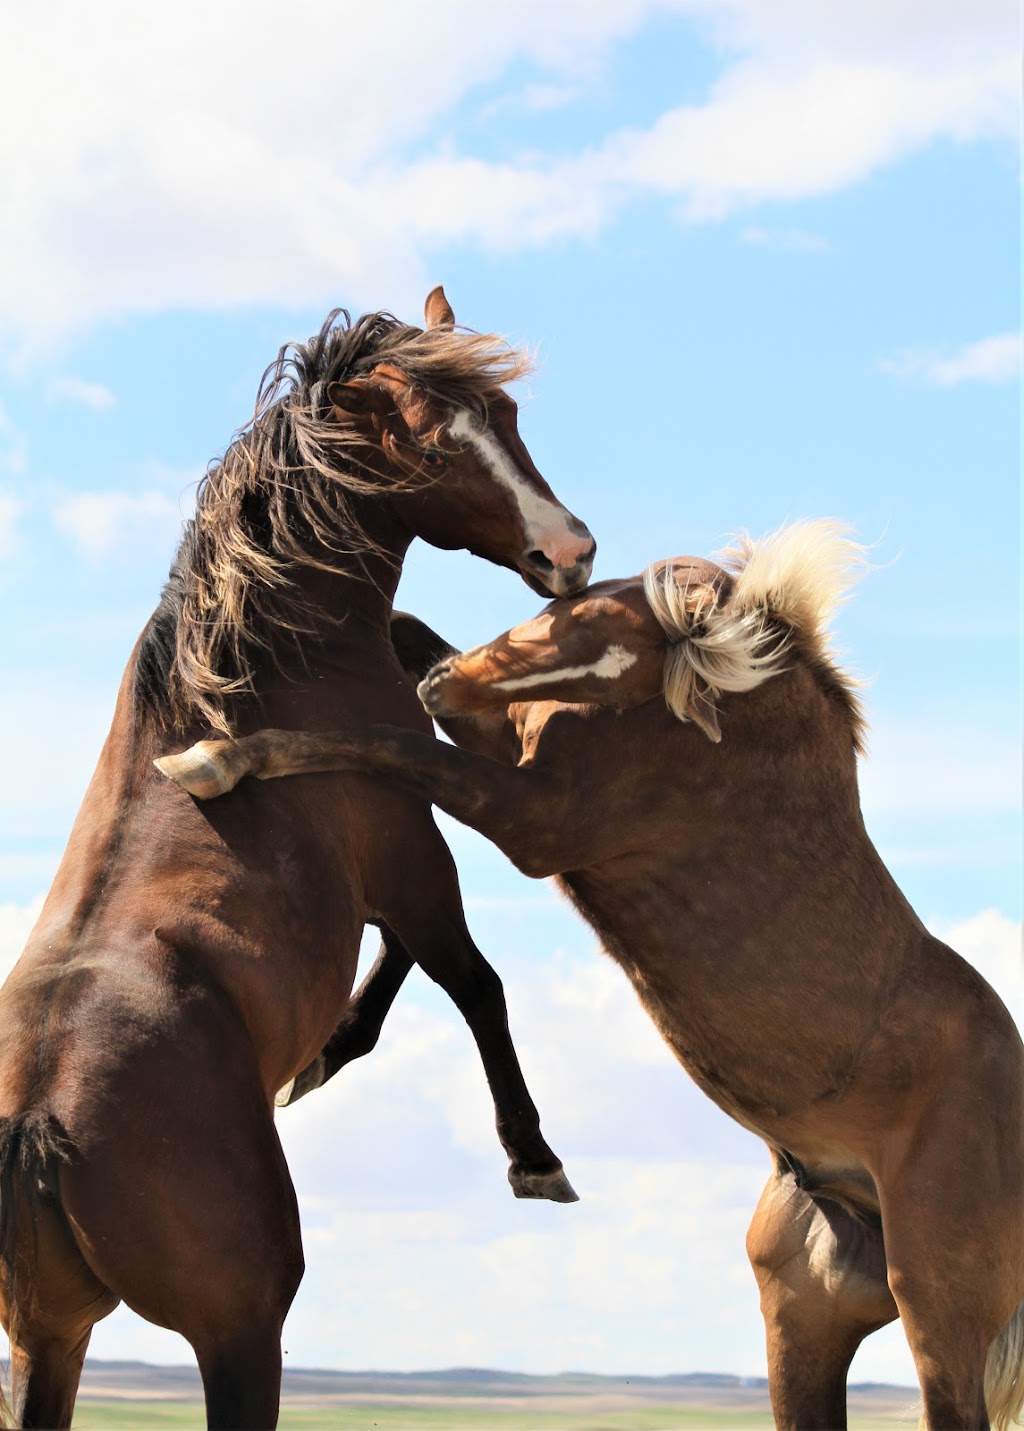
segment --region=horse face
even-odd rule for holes
[[[551,700],[625,708],[645,702],[662,692],[666,640],[648,605],[640,578],[598,583],[580,596],[553,601],[540,615],[475,650],[448,658],[435,667],[418,687],[421,700],[431,715],[452,715],[476,713],[524,701]]]
[[[368,438],[379,445],[390,471],[401,483],[389,496],[394,510],[416,535],[443,549],[461,548],[517,571],[537,594],[560,596],[586,587],[597,546],[587,527],[559,502],[537,470],[518,432],[515,402],[502,391],[490,398],[485,415],[463,408],[446,406],[413,384],[399,370],[381,364],[369,379],[334,386],[331,396],[340,418],[360,417]]]
[[[406,431],[393,437],[391,450],[396,461],[419,481],[414,492],[398,499],[399,508],[408,514],[418,535],[441,548],[463,547],[498,564],[518,570],[531,589],[542,595],[564,595],[584,588],[590,576],[596,545],[588,529],[556,499],[534,464],[518,433],[516,403],[503,392],[490,399],[485,417],[464,408],[446,408],[407,388],[400,412]]]

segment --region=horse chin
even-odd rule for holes
[[[541,573],[525,564],[518,565],[517,569],[525,583],[537,594],[547,600],[576,595],[585,590],[589,583],[592,567],[589,561],[570,568],[553,568],[548,572]]]
[[[517,570],[525,583],[533,592],[544,599],[549,600],[564,593],[555,590],[532,571],[520,565]]]

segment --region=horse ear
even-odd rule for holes
[[[443,287],[439,285],[432,290],[427,297],[424,308],[426,329],[453,329],[455,325],[455,315],[446,298]]]
[[[377,383],[366,378],[345,382],[331,382],[326,392],[333,407],[351,416],[364,417],[373,414],[382,414],[389,410],[393,405],[386,391]]]

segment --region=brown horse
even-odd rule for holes
[[[381,314],[330,320],[310,344],[284,349],[266,374],[254,421],[205,479],[162,600],[128,664],[110,733],[51,892],[26,950],[0,995],[0,1310],[12,1341],[13,1412],[23,1426],[68,1426],[91,1327],[120,1301],[190,1340],[201,1366],[210,1426],[256,1428],[277,1424],[281,1325],[303,1271],[296,1201],[273,1124],[273,1096],[324,1045],[350,994],[364,921],[383,921],[399,958],[412,957],[455,998],[479,1044],[518,1195],[575,1197],[541,1132],[509,1039],[500,984],[467,933],[454,866],[425,802],[392,785],[352,775],[257,787],[221,806],[202,808],[154,771],[153,758],[207,731],[250,731],[267,722],[310,727],[380,720],[424,734],[431,728],[390,644],[388,618],[404,555],[414,536],[518,570],[537,591],[563,594],[586,584],[595,547],[589,532],[550,493],[518,436],[514,404],[501,385],[525,370],[524,359],[495,338],[459,332],[440,288],[427,298],[425,331]]]
[[[229,788],[246,772],[264,777],[337,768],[384,774],[488,836],[528,875],[556,875],[621,966],[674,1054],[715,1103],[768,1143],[775,1165],[751,1225],[747,1247],[761,1290],[773,1408],[781,1428],[845,1428],[846,1371],[865,1335],[900,1316],[919,1372],[928,1428],[1007,1426],[1024,1403],[1024,1050],[1010,1015],[978,974],[923,927],[886,871],[863,826],[856,782],[864,722],[851,683],[830,656],[823,625],[859,552],[825,523],[805,524],[726,554],[721,565],[689,557],[666,562],[631,580],[601,582],[479,649],[441,661],[418,687],[424,703],[463,750],[385,728],[318,736],[266,731],[234,746],[214,743],[163,765],[199,795]],[[440,639],[423,630],[419,649],[436,656]],[[404,648],[417,645],[406,621]],[[367,991],[368,1015],[382,1013]]]

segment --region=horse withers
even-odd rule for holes
[[[205,477],[161,602],[129,660],[106,743],[51,891],[23,955],[0,994],[0,1314],[11,1338],[13,1412],[23,1426],[68,1426],[91,1327],[120,1301],[190,1340],[200,1363],[210,1426],[257,1428],[277,1424],[281,1325],[303,1271],[296,1200],[273,1124],[273,1098],[326,1042],[350,995],[364,922],[382,922],[392,959],[416,961],[456,999],[478,1043],[517,1195],[573,1199],[559,1161],[544,1140],[508,1034],[501,984],[468,935],[454,865],[425,802],[394,785],[353,773],[248,789],[218,806],[202,807],[156,773],[152,760],[212,730],[239,735],[270,723],[326,729],[338,721],[382,721],[426,735],[431,728],[389,640],[390,608],[407,548],[417,535],[443,548],[464,548],[519,573],[536,592],[566,594],[587,583],[595,547],[589,532],[553,495],[524,448],[505,384],[526,370],[524,358],[495,337],[458,331],[442,290],[427,298],[425,330],[384,315],[332,315],[311,342],[284,349],[265,375],[254,420]]]
[[[317,734],[265,731],[235,745],[214,742],[163,764],[185,786],[213,794],[250,773],[265,779],[312,770],[345,769],[384,774],[488,836],[528,875],[555,875],[621,966],[677,1059],[718,1106],[767,1142],[774,1166],[749,1230],[747,1248],[761,1290],[773,1408],[780,1428],[844,1428],[848,1366],[864,1336],[900,1316],[920,1375],[926,1425],[934,1431],[1010,1425],[1024,1403],[1024,1055],[1014,1021],[980,975],[924,928],[885,869],[863,826],[856,777],[865,724],[852,682],[829,654],[826,617],[857,566],[858,549],[829,524],[811,523],[733,549],[720,563],[682,557],[549,605],[539,616],[469,654],[450,653],[421,681],[420,697],[461,749],[385,728]],[[436,654],[439,638],[423,630],[420,648]],[[404,649],[417,645],[406,621]]]

